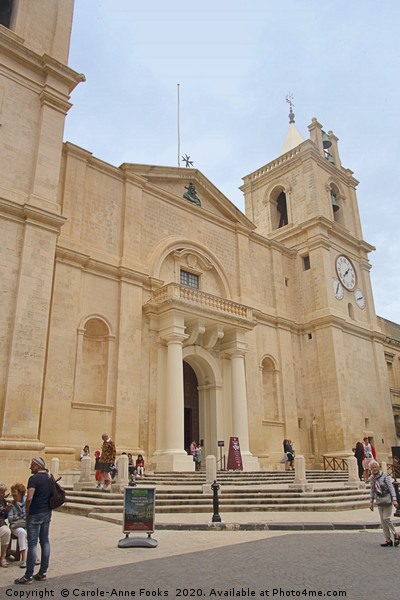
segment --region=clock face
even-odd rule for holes
[[[354,296],[356,303],[360,309],[364,309],[366,305],[366,301],[362,291],[360,289],[356,288],[354,291]]]
[[[355,269],[351,261],[347,257],[343,255],[339,255],[336,260],[336,269],[338,277],[344,288],[350,291],[354,289],[356,284],[356,274]]]
[[[332,280],[333,284],[333,289],[336,299],[340,300],[343,298],[344,294],[344,289],[338,278],[335,277],[334,276]]]

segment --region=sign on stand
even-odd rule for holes
[[[124,489],[123,524],[123,533],[126,533],[125,538],[119,541],[118,547],[156,547],[158,542],[150,536],[154,533],[155,503],[156,487],[148,487],[126,486]],[[143,537],[134,537],[130,538],[129,535],[134,532],[140,532],[147,533],[147,538]]]
[[[238,437],[230,437],[229,449],[227,469],[230,470],[243,470],[243,467],[241,454],[239,441]]]

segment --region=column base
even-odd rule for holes
[[[242,453],[242,457],[243,471],[252,472],[256,471],[260,471],[260,467],[259,462],[257,457],[252,455],[249,451],[246,451]]]
[[[195,464],[192,457],[188,455],[183,451],[168,451],[162,452],[163,451],[154,454],[152,458],[152,462],[155,463],[155,472],[195,472]]]

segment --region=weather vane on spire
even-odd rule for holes
[[[290,105],[289,122],[289,123],[293,123],[295,122],[294,118],[295,116],[293,112],[294,102],[293,104],[294,98],[294,97],[293,93],[289,92],[286,97],[286,102]]]

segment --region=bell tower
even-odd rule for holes
[[[390,424],[393,420],[389,393],[386,385],[387,379],[381,335],[375,312],[369,272],[370,266],[368,255],[374,248],[363,240],[356,193],[357,182],[351,170],[342,166],[338,148],[338,139],[331,130],[326,133],[315,117],[309,126],[309,139],[304,140],[296,127],[291,103],[289,130],[280,155],[276,159],[245,177],[242,188],[245,198],[246,216],[255,223],[257,233],[289,250],[293,256],[290,265],[282,262],[282,273],[278,274],[279,297],[286,300],[275,308],[282,318],[294,323],[294,336],[299,343],[299,352],[293,359],[300,367],[301,381],[297,395],[304,407],[304,417],[317,433],[314,445],[335,456],[346,454],[363,435],[372,436],[380,451],[387,451],[395,438]]]
[[[74,0],[3,0],[0,5],[0,143],[1,147],[0,188],[0,258],[2,289],[0,304],[1,345],[0,350],[0,450],[7,474],[15,481],[20,469],[26,477],[26,467],[20,459],[27,459],[43,450],[43,445],[40,441],[40,425],[43,382],[56,241],[57,235],[66,218],[61,215],[59,195],[64,119],[70,107],[69,98],[71,91],[84,77],[67,66]],[[21,414],[25,426],[21,429]]]

